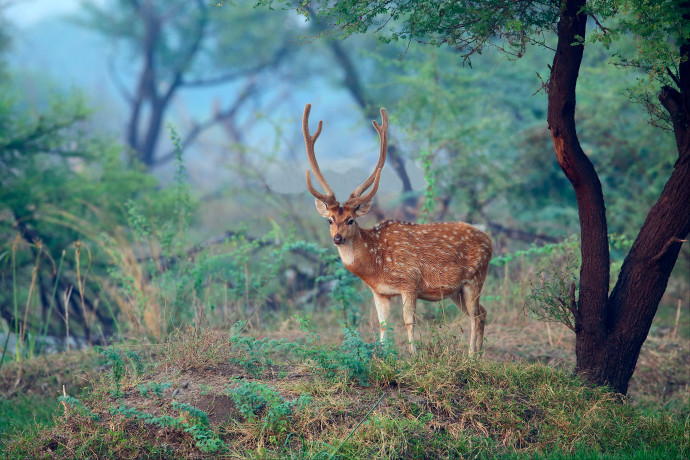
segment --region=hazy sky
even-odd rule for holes
[[[5,11],[7,18],[18,26],[21,27],[29,26],[38,21],[46,17],[55,16],[73,12],[80,7],[81,0],[10,0],[9,5]]]
[[[106,54],[103,50],[111,50],[103,38],[61,19],[78,14],[84,0],[0,0],[0,4],[9,4],[4,13],[17,30],[13,38],[13,51],[10,62],[22,76],[23,89],[29,97],[35,93],[45,95],[45,91],[69,93],[76,89],[86,96],[100,121],[100,129],[120,131],[126,120],[126,109],[119,94],[114,88],[106,63]],[[294,82],[285,83],[290,89],[291,103],[278,109],[277,118],[294,117],[289,128],[299,149],[300,127],[299,121],[305,101],[315,103],[313,118],[325,120],[327,135],[318,141],[323,170],[328,170],[329,180],[339,196],[346,195],[359,183],[358,178],[351,178],[350,169],[359,167],[358,176],[369,174],[367,168],[375,163],[378,153],[377,140],[368,121],[359,119],[358,111],[349,94],[340,88],[335,88],[325,81],[302,86]],[[185,92],[177,95],[177,106],[170,109],[169,119],[182,125],[176,108],[188,118],[205,119],[213,100],[223,101],[229,91],[227,87]],[[286,170],[275,170],[277,188],[282,192],[304,191],[304,172],[306,168],[306,157],[300,148],[295,171],[286,175]],[[382,176],[382,190],[387,190],[392,181],[398,189],[395,174],[387,167]],[[256,144],[271,145],[265,138],[272,130],[257,128]],[[416,185],[423,182],[421,171],[410,165],[408,171]],[[209,184],[217,165],[209,162],[210,171],[204,170],[198,173]],[[103,4],[109,0],[87,0],[94,3]],[[347,148],[343,146],[343,138],[348,138]],[[294,182],[285,178],[294,176]],[[92,34],[90,39],[85,39],[88,33]],[[168,142],[164,134],[162,143]]]

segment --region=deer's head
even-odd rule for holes
[[[315,158],[314,145],[321,132],[323,121],[319,121],[317,130],[313,136],[310,134],[308,122],[311,104],[306,104],[303,116],[303,133],[310,166],[318,182],[324,190],[324,193],[320,193],[313,187],[309,169],[306,173],[307,188],[315,198],[316,208],[320,215],[329,219],[330,231],[334,244],[339,245],[343,244],[353,237],[357,229],[356,219],[366,214],[371,207],[371,202],[378,188],[381,172],[386,159],[388,119],[386,110],[381,108],[382,124],[378,125],[376,121],[372,122],[380,137],[380,153],[377,165],[373,173],[358,187],[353,191],[347,201],[341,206],[336,199],[333,191],[322,174]],[[372,188],[365,196],[361,195],[370,187]]]

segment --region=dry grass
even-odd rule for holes
[[[649,415],[606,391],[583,384],[570,374],[572,339],[555,327],[549,333],[541,323],[491,324],[485,358],[480,360],[465,357],[465,341],[458,326],[428,326],[422,330],[418,355],[384,355],[372,358],[366,386],[340,371],[327,377],[315,361],[280,347],[271,348],[272,358],[238,345],[227,333],[188,329],[177,334],[153,355],[147,371],[142,375],[129,368],[121,383],[122,396],[113,395],[111,382],[104,371],[87,378],[92,390],[83,400],[87,413],[72,405],[53,427],[14,437],[7,446],[6,455],[42,458],[97,458],[101,456],[175,458],[203,458],[221,456],[244,458],[312,458],[337,452],[337,458],[401,458],[531,456],[556,449],[564,455],[604,453],[623,456],[643,450],[671,458],[682,458],[690,449],[689,419],[669,414]],[[676,414],[687,414],[687,374],[675,366],[679,361],[687,363],[688,351],[660,338],[651,340],[641,358],[634,390],[641,398],[656,398],[660,403],[685,399]],[[279,406],[302,397],[309,397],[308,402],[280,413]],[[200,440],[204,435],[219,443],[218,449],[204,452]],[[201,419],[178,408],[186,403],[205,413]],[[168,415],[187,428],[164,426],[159,420]],[[142,385],[160,389],[159,394],[141,392]],[[249,412],[242,405],[254,401],[257,407]],[[137,409],[128,416],[114,408]],[[338,342],[336,334],[328,334],[329,340]],[[305,334],[292,333],[295,341]],[[259,389],[256,395],[245,388]]]

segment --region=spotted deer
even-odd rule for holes
[[[481,351],[486,314],[486,310],[478,302],[492,254],[491,240],[486,234],[470,225],[462,222],[451,222],[424,224],[386,220],[369,229],[361,228],[356,221],[370,210],[372,200],[378,189],[381,172],[386,160],[388,119],[386,110],[381,108],[382,124],[372,123],[380,138],[380,154],[375,170],[350,196],[341,206],[321,172],[315,157],[314,145],[322,130],[322,120],[313,136],[309,130],[310,103],[304,109],[302,124],[308,160],[314,176],[325,192],[318,192],[312,185],[309,169],[306,173],[307,188],[315,198],[316,208],[320,215],[328,219],[332,239],[346,268],[365,282],[372,291],[380,326],[381,338],[383,342],[389,318],[390,299],[399,294],[402,298],[404,321],[407,329],[410,351],[414,352],[413,336],[417,298],[436,302],[448,297],[471,318],[469,354]],[[362,194],[370,187],[369,193]]]

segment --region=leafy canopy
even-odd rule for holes
[[[320,21],[330,24],[332,33],[341,38],[374,30],[384,42],[399,41],[416,42],[439,47],[445,45],[457,50],[470,65],[470,56],[494,48],[513,58],[521,58],[531,44],[551,49],[563,2],[544,0],[517,2],[510,0],[488,0],[469,2],[454,0],[406,0],[395,2],[384,0],[328,0],[315,4],[308,0],[300,0],[297,4],[289,0],[257,0],[257,5],[270,6],[279,3],[292,7],[309,19],[312,14],[318,14]],[[630,92],[631,98],[643,104],[655,119],[660,119],[667,127],[669,121],[654,97],[662,86],[678,86],[678,65],[685,58],[680,49],[682,43],[690,41],[690,3],[673,0],[663,0],[652,2],[645,0],[589,0],[583,9],[597,25],[589,35],[589,42],[601,41],[606,47],[624,38],[633,38],[635,46],[626,49],[625,53],[614,51],[614,63],[641,70],[645,75]]]
[[[333,29],[343,38],[356,33],[362,33],[374,29],[384,41],[402,41],[426,43],[435,46],[447,45],[461,51],[466,58],[475,53],[481,53],[486,47],[494,47],[513,56],[521,57],[529,43],[543,43],[544,34],[553,31],[559,14],[558,4],[548,1],[515,2],[510,0],[491,0],[476,2],[425,0],[408,0],[393,3],[385,0],[342,0],[321,2],[318,7],[318,15],[323,22],[331,24]],[[308,18],[313,11],[311,2],[302,1],[296,9]],[[271,6],[276,0],[259,0],[257,5]],[[289,6],[293,2],[283,1]]]

